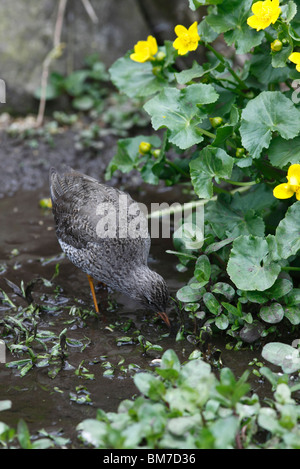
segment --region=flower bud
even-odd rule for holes
[[[221,117],[212,117],[214,118],[209,118],[210,122],[212,126],[213,127],[215,128],[221,126],[223,122],[223,118]]]
[[[277,39],[275,40],[271,43],[271,49],[273,52],[277,52],[281,51],[283,45],[282,41],[281,41]]]
[[[153,157],[157,159],[157,157],[158,159],[161,153],[161,150],[160,149],[156,149],[152,151],[152,153]]]
[[[245,154],[245,149],[243,148],[237,148],[236,151],[236,157],[239,158],[243,157]]]
[[[145,154],[149,153],[152,147],[152,145],[148,142],[144,142],[142,141],[139,146],[139,153],[141,154]]]
[[[166,58],[166,54],[162,51],[159,51],[156,55],[155,57],[158,62],[159,60],[159,62],[164,60]]]

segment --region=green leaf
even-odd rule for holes
[[[164,392],[165,388],[162,382],[157,378],[151,374],[146,372],[137,373],[134,377],[134,382],[137,387],[141,393],[148,397],[155,400],[159,400],[161,396]]]
[[[131,98],[136,97],[147,97],[156,93],[161,90],[161,88],[169,84],[168,81],[154,75],[152,69],[152,65],[150,62],[140,63],[131,60],[129,56],[120,58],[110,67],[109,71],[112,81],[117,88]]]
[[[252,290],[264,291],[272,286],[277,278],[281,270],[281,266],[274,262],[270,261],[269,254],[268,244],[266,240],[262,238],[253,236],[241,236],[234,240],[227,268],[227,271],[231,279],[239,289],[247,291]]]
[[[213,184],[212,179],[215,177],[227,179],[230,178],[232,171],[234,159],[230,156],[222,149],[210,146],[207,146],[200,152],[198,157],[194,159],[190,162],[190,170],[191,178],[196,194],[201,198],[211,198],[213,195]]]
[[[169,140],[180,148],[185,149],[203,140],[202,132],[198,125],[207,116],[198,107],[202,105],[214,102],[218,99],[218,95],[212,85],[200,83],[191,85],[181,90],[169,87],[162,90],[160,94],[151,99],[144,105],[144,109],[150,114],[152,123],[155,130],[166,127],[170,130]]]
[[[281,8],[282,11],[281,18],[283,18],[285,22],[290,23],[290,21],[294,18],[297,13],[297,7],[296,3],[290,0],[287,5],[282,5]]]
[[[222,295],[226,297],[228,301],[232,300],[235,294],[235,291],[233,287],[227,283],[221,282],[219,282],[212,286],[211,291],[213,293],[221,294]]]
[[[161,360],[161,365],[160,363],[161,368],[166,369],[173,369],[179,372],[181,367],[179,358],[177,356],[173,349],[167,349],[163,354]]]
[[[269,46],[262,47],[263,53],[256,50],[250,60],[250,73],[256,77],[259,83],[265,86],[269,83],[278,83],[286,81],[289,77],[290,73],[290,69],[288,67],[280,68],[274,68],[272,64],[272,55],[270,54],[270,50]]]
[[[56,99],[61,93],[61,92],[60,88],[56,87],[55,85],[50,82],[50,83],[47,84],[46,88],[45,99],[48,100]],[[43,88],[39,87],[35,90],[34,96],[36,99],[40,99],[41,97],[41,93],[42,89]]]
[[[293,287],[293,285],[291,281],[285,278],[278,278],[272,287],[267,290],[264,292],[270,299],[275,300],[280,299],[278,298],[286,297]]]
[[[189,0],[189,5],[190,9],[194,11],[201,6],[206,5],[214,5],[219,4],[223,2],[223,0]]]
[[[138,166],[142,162],[140,153],[139,152],[139,147],[140,143],[144,141],[149,142],[152,146],[158,148],[161,144],[161,140],[157,135],[149,136],[140,135],[132,138],[119,139],[117,147],[117,152],[109,164],[107,168],[105,177],[108,179],[112,177],[113,173],[117,170],[127,173]]]
[[[279,323],[283,318],[284,316],[284,311],[282,306],[278,303],[272,303],[271,305],[267,306],[263,306],[260,310],[260,316],[265,322],[273,324]]]
[[[217,317],[215,321],[215,325],[219,328],[217,329],[223,330],[227,329],[227,328],[229,324],[229,320],[228,318],[225,314],[221,314],[221,315]]]
[[[207,284],[210,278],[211,271],[211,267],[210,262],[207,256],[206,255],[202,255],[197,259],[195,267],[194,274],[195,277],[200,284],[199,286],[203,286]]]
[[[284,309],[284,313],[285,317],[289,320],[291,324],[295,325],[299,325],[300,323],[300,310],[299,308],[300,300],[297,305],[298,306],[285,306]]]
[[[271,363],[281,367],[285,373],[292,373],[300,369],[300,363],[299,350],[289,345],[283,343],[277,342],[272,342],[264,345],[262,352],[262,356]]]
[[[249,27],[247,23],[247,19],[250,15],[251,11],[252,0],[245,0],[241,2],[240,0],[227,0],[219,6],[211,11],[209,15],[206,18],[207,23],[219,34],[224,33],[224,38],[228,45],[234,45],[238,54],[242,54],[250,52],[251,49],[261,43],[265,33],[262,31],[258,32]]]
[[[85,111],[91,109],[94,105],[94,101],[92,97],[88,95],[81,95],[83,96],[76,97],[72,102],[72,106],[76,109],[83,111]]]
[[[212,314],[217,315],[219,314],[221,310],[221,306],[218,301],[212,293],[208,292],[203,295],[203,301],[205,305]]]
[[[22,448],[23,449],[29,449],[31,448],[30,435],[27,425],[23,419],[20,419],[18,423],[18,425],[17,429],[18,433],[17,434],[20,445]]]
[[[199,78],[208,73],[216,68],[217,64],[212,66],[209,63],[205,69],[202,65],[198,64],[198,62],[194,61],[191,68],[180,71],[182,72],[175,73],[175,75],[176,79],[179,84],[185,84],[195,79],[195,78]]]
[[[300,304],[300,288],[295,288],[286,295],[284,299],[286,304],[289,306],[296,306]]]
[[[64,81],[64,87],[67,92],[72,96],[77,96],[81,95],[84,90],[84,83],[89,74],[89,70],[77,70],[68,75],[68,76]]]
[[[283,168],[290,164],[299,164],[300,158],[300,137],[294,138],[292,142],[284,140],[280,137],[276,137],[276,138],[272,140],[271,144],[268,151],[268,157],[272,165],[279,168]]]
[[[300,248],[300,201],[293,204],[287,211],[285,217],[281,221],[278,226],[276,230],[275,236],[277,247],[278,254],[282,259],[286,259],[291,256],[297,254]]]
[[[249,152],[253,158],[258,158],[264,148],[268,148],[270,144],[272,136],[272,132],[277,132],[285,139],[291,139],[297,136],[300,131],[300,112],[288,98],[280,92],[274,92],[264,91],[259,95],[248,103],[242,113],[242,117],[240,131],[242,139],[242,144]]]
[[[186,303],[193,302],[197,301],[201,299],[205,290],[200,288],[201,289],[195,289],[190,286],[191,285],[186,285],[178,290],[176,294],[177,297],[179,301],[186,302]]]
[[[265,226],[263,219],[257,212],[261,210],[263,198],[266,194],[260,189],[257,194],[256,191],[252,191],[251,194],[242,196],[237,193],[233,196],[221,194],[218,197],[217,202],[207,204],[205,217],[214,232],[220,239],[229,238],[235,238],[243,234],[245,235],[250,234],[257,236],[264,236]],[[270,199],[270,198],[266,196],[266,201]],[[272,194],[271,199],[275,199]],[[255,207],[255,200],[257,204]]]

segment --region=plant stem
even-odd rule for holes
[[[206,43],[205,44],[205,45],[220,61],[227,69],[229,72],[235,79],[238,83],[243,89],[247,89],[248,87],[239,77],[236,73],[220,53],[213,48],[210,44]]]
[[[181,174],[185,177],[189,178],[190,175],[183,170],[183,169],[178,166],[173,162],[168,159],[165,160],[166,164],[167,164]]]
[[[284,271],[300,271],[300,267],[296,267],[286,266],[287,267],[282,267],[281,270]]]
[[[197,128],[197,130],[198,130],[203,134],[209,137],[210,138],[215,139],[216,137],[216,135],[206,130],[201,128]]]
[[[234,181],[226,179],[221,179],[224,181],[232,185],[241,186],[252,186],[256,184],[258,183],[255,181],[244,182]]]
[[[166,215],[173,214],[186,210],[198,207],[205,205],[210,202],[215,201],[217,201],[217,196],[214,196],[210,199],[204,199],[193,201],[187,203],[181,204],[176,204],[176,206],[172,206],[168,208],[159,210],[157,210],[147,215],[147,218],[151,219],[152,218],[159,218]],[[250,187],[249,185],[244,187],[240,187],[229,192],[232,195],[238,192],[241,193],[245,192],[250,189],[251,185]]]

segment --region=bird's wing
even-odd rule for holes
[[[143,262],[147,262],[151,242],[147,226],[147,220],[142,211],[138,212],[138,204],[127,194],[117,189],[102,184],[93,178],[68,168],[65,172],[60,174],[53,168],[50,172],[50,189],[57,235],[60,239],[77,248],[85,247],[90,242],[102,245],[107,243],[109,238],[106,228],[111,229],[111,237],[119,239],[123,250],[137,250],[136,254]],[[136,242],[132,243],[129,235],[135,235],[134,229],[140,230],[136,236]]]

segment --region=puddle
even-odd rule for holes
[[[85,347],[67,346],[67,360],[70,369],[63,369],[53,379],[48,376],[49,367],[33,368],[23,377],[18,376],[18,370],[0,365],[0,400],[7,399],[12,401],[12,409],[1,413],[1,420],[15,428],[20,417],[27,422],[31,434],[43,428],[49,432],[61,430],[76,446],[76,425],[85,418],[94,417],[98,408],[108,411],[115,411],[122,400],[133,396],[136,392],[132,377],[136,369],[149,369],[154,358],[161,356],[161,352],[151,351],[145,355],[139,345],[122,342],[118,340],[138,329],[145,339],[166,349],[173,348],[182,360],[186,360],[195,347],[186,340],[176,342],[176,328],[179,324],[174,308],[169,314],[175,328],[169,332],[164,323],[158,318],[154,321],[151,313],[143,310],[135,303],[123,295],[109,292],[100,288],[97,294],[100,305],[105,312],[106,321],[101,317],[92,316],[82,322],[78,320],[73,322],[69,312],[72,305],[93,309],[93,304],[86,276],[66,259],[61,259],[61,251],[55,235],[52,213],[43,212],[37,203],[40,199],[48,196],[48,187],[31,191],[22,191],[9,198],[0,199],[0,263],[1,267],[0,286],[17,305],[26,306],[26,302],[9,289],[4,277],[20,286],[22,279],[25,284],[37,276],[50,280],[59,261],[59,275],[53,279],[53,286],[47,287],[42,283],[35,286],[32,294],[36,302],[49,306],[49,311],[41,313],[39,327],[59,334],[67,326],[67,338],[81,341]],[[172,296],[190,276],[176,270],[177,258],[164,252],[173,247],[169,239],[153,239],[149,265],[165,278]],[[215,343],[216,348],[222,348],[222,361],[225,366],[229,366],[237,376],[241,375],[255,354],[250,351],[231,352],[224,349],[221,343]],[[160,199],[175,201],[178,195],[171,188],[159,193],[154,187],[152,195],[140,189],[138,201]],[[71,395],[78,395],[78,386],[83,386],[89,394],[90,403],[80,404],[71,399]],[[78,376],[75,372],[84,359],[83,366],[95,376],[93,380]],[[111,362],[114,372],[112,376],[104,376],[106,362]],[[262,385],[257,378],[253,378],[254,391],[258,393]],[[0,305],[0,319],[9,313],[4,304]],[[19,358],[7,352],[7,363]],[[123,329],[130,319],[133,323],[129,332]],[[58,309],[51,310],[51,305],[59,305]],[[52,293],[56,286],[57,297]]]

